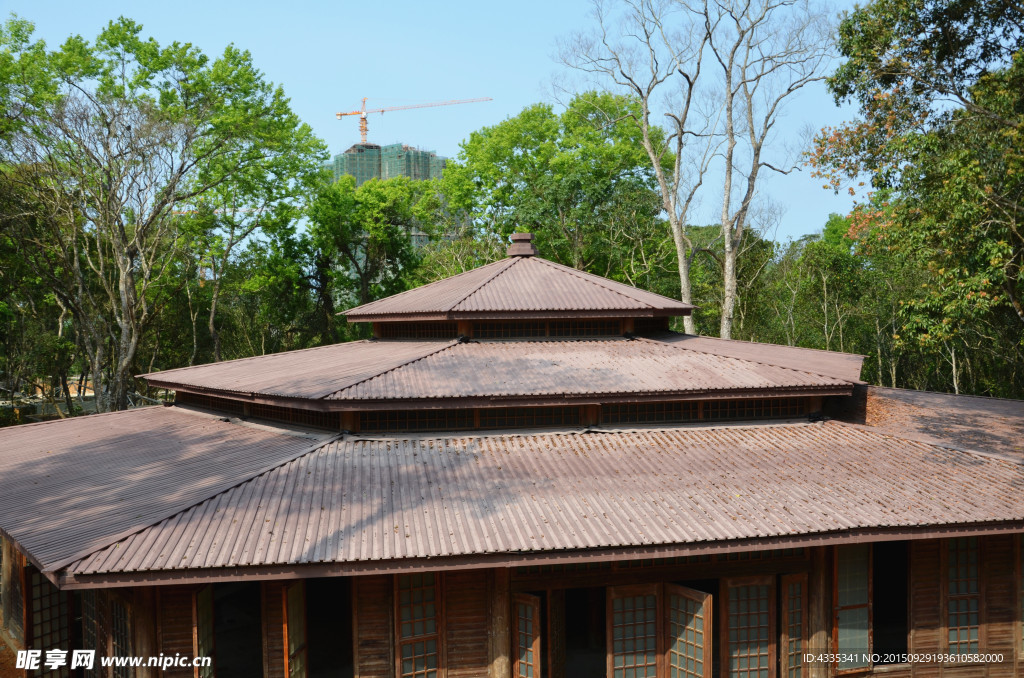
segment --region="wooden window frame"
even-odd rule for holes
[[[850,610],[865,607],[868,613],[867,630],[868,647],[867,651],[869,655],[873,651],[874,645],[873,628],[874,624],[873,607],[874,584],[873,580],[874,558],[874,549],[872,544],[853,544],[849,546],[864,546],[868,547],[867,580],[868,585],[867,598],[867,603],[862,605],[848,605],[840,608],[839,601],[839,574],[840,556],[843,546],[835,546],[833,553],[832,600],[832,613],[831,617],[832,631],[832,646],[839,654],[839,612],[843,610]],[[874,663],[870,659],[867,665],[848,668],[839,668],[838,658],[832,664],[836,675],[847,675],[868,672],[874,670]]]
[[[743,586],[769,586],[768,641],[768,678],[777,678],[778,632],[776,625],[778,610],[777,584],[775,575],[754,576],[727,577],[719,579],[719,617],[720,631],[719,635],[721,671],[722,678],[730,678],[729,611],[730,589]]]
[[[528,606],[532,611],[531,620],[533,625],[532,632],[532,640],[530,649],[533,654],[533,678],[541,678],[544,674],[544,664],[542,660],[542,641],[543,631],[541,623],[541,600],[538,596],[522,593],[512,594],[512,674],[513,678],[519,678],[521,673],[520,667],[521,663],[520,658],[522,649],[519,625],[519,607],[523,605]]]
[[[655,599],[655,672],[659,678],[665,678],[670,675],[669,658],[670,643],[668,633],[671,626],[669,596],[675,594],[700,602],[704,611],[703,678],[711,678],[714,660],[713,636],[715,619],[713,594],[670,583],[655,583],[612,586],[606,588],[606,678],[614,678],[614,600],[618,598],[653,595]]]
[[[800,634],[801,646],[797,655],[802,657],[807,651],[807,646],[809,638],[809,614],[808,573],[783,574],[780,579],[780,599],[778,607],[780,611],[779,648],[779,675],[783,678],[789,678],[789,658],[790,654],[789,647],[790,638],[789,633],[790,625],[789,585],[796,584],[801,584],[801,598],[799,608],[801,617],[800,622]],[[800,668],[800,678],[806,678],[805,665],[801,657]]]
[[[663,598],[663,589],[661,584],[641,584],[607,587],[606,592],[606,678],[612,678],[614,674],[614,599],[620,598],[651,595],[655,597],[655,671],[657,676],[661,677],[666,675],[665,664],[664,616],[662,612],[664,607]]]
[[[401,633],[401,606],[399,582],[399,578],[406,575],[398,574],[394,575],[392,581],[392,614],[394,623],[393,634],[394,660],[396,678],[403,676],[402,667],[402,645],[427,639],[432,637],[436,638],[438,663],[436,677],[441,678],[446,678],[447,674],[445,589],[444,572],[424,572],[415,574],[432,574],[435,579],[435,634],[417,636],[409,639],[403,639]]]
[[[956,540],[961,539],[967,540],[976,539],[977,593],[967,595],[978,598],[978,638],[977,643],[980,651],[987,646],[986,622],[985,605],[985,578],[983,568],[983,559],[984,537],[958,537],[943,540],[940,544],[940,585],[941,644],[942,652],[948,654],[955,654],[950,651],[949,640],[949,606],[951,597],[949,591],[950,578],[949,563],[949,549]],[[975,665],[967,662],[945,663],[946,666],[956,666]],[[958,595],[953,598],[963,598],[968,596]]]
[[[215,604],[213,584],[207,584],[193,591],[192,590],[193,650],[194,657],[209,656],[211,660],[210,665],[206,667],[195,666],[193,670],[194,678],[204,678],[204,676],[215,676],[216,667]],[[210,643],[209,654],[205,654],[207,649],[202,647],[201,639],[201,623],[203,615],[200,605],[200,596],[207,592],[209,596],[209,639]]]

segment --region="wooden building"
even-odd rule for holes
[[[0,430],[0,638],[12,650],[95,650],[99,658],[151,657],[164,666],[44,667],[14,675],[64,676],[506,678],[820,678],[873,675],[907,678],[999,678],[1024,674],[1024,403],[870,388],[859,381],[860,356],[669,333],[668,318],[691,312],[684,304],[543,260],[526,234],[518,234],[506,260],[346,312],[351,322],[373,322],[374,340],[153,373],[148,382],[176,391],[175,404]]]

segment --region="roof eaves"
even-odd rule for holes
[[[256,478],[318,450],[324,446],[343,438],[345,433],[340,433],[323,437],[313,444],[302,449],[296,453],[260,468],[243,478],[235,481],[230,485],[217,488],[206,497],[198,500],[186,507],[182,508],[142,526],[134,527],[121,533],[107,537],[103,545],[92,545],[78,552],[51,563],[47,569],[40,568],[43,573],[55,573],[67,567],[73,563],[84,559],[125,539],[173,517],[184,513],[234,488],[249,482]]]

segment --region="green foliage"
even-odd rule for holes
[[[547,257],[577,268],[600,271],[618,268],[609,262],[609,240],[632,249],[640,244],[625,242],[624,237],[650,233],[662,206],[639,129],[627,117],[639,113],[638,101],[604,92],[589,92],[576,96],[561,115],[545,104],[532,105],[513,118],[473,133],[463,144],[457,162],[448,166],[442,188],[452,206],[465,211],[481,231],[505,236],[517,231],[533,231],[544,244]]]
[[[1024,333],[1024,230],[1020,228],[1024,191],[1024,11],[1018,3],[995,0],[877,0],[847,15],[840,28],[839,48],[847,60],[828,81],[838,100],[854,100],[860,107],[860,120],[822,132],[810,160],[837,190],[845,181],[866,176],[879,193],[853,212],[852,235],[887,250],[894,259],[925,268],[927,279],[901,299],[899,347],[950,362],[955,389],[965,362],[955,356],[972,350],[993,351],[1011,363],[1019,359]],[[1007,392],[993,383],[993,392]]]

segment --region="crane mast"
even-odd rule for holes
[[[359,115],[359,127],[361,138],[361,143],[365,145],[367,142],[367,135],[368,129],[367,116],[371,113],[381,113],[393,111],[421,108],[444,106],[470,103],[491,101],[493,99],[489,97],[459,100],[452,100],[390,107],[367,110],[366,105],[367,97],[362,98],[362,107],[360,110],[336,113],[336,119],[341,120],[344,116]]]

